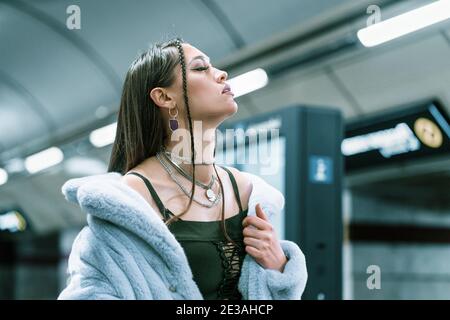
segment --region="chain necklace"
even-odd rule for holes
[[[158,152],[156,156],[158,160],[164,168],[174,181],[180,188],[186,196],[190,197],[190,194],[182,184],[181,184],[173,173],[173,172],[165,161],[162,155]],[[214,200],[209,203],[205,203],[194,198],[193,199],[195,202],[207,208],[210,208],[217,205],[220,201],[222,197],[220,187],[217,195]]]
[[[184,157],[177,155],[174,153],[164,148],[163,146],[162,150],[165,154],[169,156],[171,160],[175,159],[178,163],[184,163],[188,164],[192,163],[191,160],[186,157]],[[195,160],[194,161],[195,164],[198,165],[210,165],[215,164],[215,158],[214,161],[210,162],[211,163],[206,162],[195,163]],[[194,150],[194,156],[196,156],[196,152]]]
[[[201,187],[205,190],[205,193],[209,201],[214,202],[217,196],[213,190],[212,191],[212,187],[216,180],[216,178],[213,174],[211,180],[207,185],[197,180],[195,180],[196,185],[200,186]],[[171,160],[170,156],[170,152],[164,152],[162,154],[167,161],[171,163],[180,174],[187,179],[191,181],[193,181],[193,177],[175,162]]]

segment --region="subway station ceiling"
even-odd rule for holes
[[[53,145],[73,140],[110,121],[117,111],[125,73],[132,60],[151,43],[179,36],[208,54],[215,65],[226,70],[231,77],[259,66],[269,69],[269,83],[266,87],[237,99],[239,110],[235,119],[275,110],[294,103],[327,106],[341,110],[346,119],[352,119],[417,100],[437,97],[450,112],[450,23],[443,23],[378,47],[365,49],[357,40],[355,32],[366,24],[368,4],[379,4],[383,18],[421,6],[431,1],[280,0],[276,1],[238,0],[219,1],[215,0],[152,1],[136,0],[80,0],[75,2],[80,7],[81,30],[69,30],[66,25],[68,7],[74,1],[58,0],[0,0],[0,167],[11,159],[23,157]],[[77,174],[68,172],[66,165],[31,177],[20,177],[0,187],[0,205],[19,206],[29,213],[39,233],[85,222],[78,209],[66,203],[59,190],[64,181]],[[101,169],[108,160],[109,148],[83,154]]]

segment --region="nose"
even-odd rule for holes
[[[219,79],[218,77],[219,82],[221,82],[225,81],[228,77],[228,73],[226,71],[220,70],[219,71]]]

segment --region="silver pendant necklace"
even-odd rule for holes
[[[217,197],[213,190],[211,189],[207,189],[206,191],[206,195],[209,201],[213,202],[215,201]]]
[[[190,194],[181,183],[180,183],[167,163],[165,163],[165,158],[166,157],[162,156],[162,153],[158,153],[157,152],[156,157],[166,171],[175,183],[176,183],[186,196],[190,197]],[[215,197],[213,201],[208,196],[208,200],[212,201],[210,202],[212,203],[205,203],[196,199],[194,196],[193,200],[198,204],[207,208],[211,208],[219,203],[222,197],[220,187],[218,193],[216,196],[214,192]]]
[[[216,201],[217,197],[216,193],[212,190],[212,187],[216,180],[216,176],[212,175],[211,181],[206,185],[201,182],[197,180],[194,180],[196,184],[201,187],[205,190],[205,194],[209,201],[214,202]],[[171,159],[171,153],[167,151],[166,151],[162,153],[162,154],[166,160],[172,164],[179,173],[187,179],[191,181],[193,180],[193,177],[176,163],[176,162]]]

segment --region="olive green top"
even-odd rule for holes
[[[221,221],[195,221],[183,220],[179,218],[169,225],[169,229],[183,248],[185,252],[193,274],[193,278],[204,298],[208,300],[214,299],[241,300],[241,295],[237,287],[239,279],[242,263],[245,256],[245,246],[243,242],[243,229],[242,222],[247,214],[248,210],[243,210],[241,205],[238,187],[233,174],[226,168],[222,167],[229,175],[240,210],[237,214],[225,219],[226,230],[229,236],[235,243],[235,245],[227,241],[221,228]],[[150,193],[157,205],[165,220],[169,219],[173,213],[165,207],[148,179],[137,173],[131,172],[128,174],[135,174],[143,179]]]

